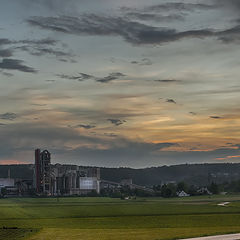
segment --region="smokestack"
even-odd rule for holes
[[[35,174],[36,188],[36,192],[39,193],[40,191],[40,183],[41,185],[40,180],[40,149],[36,149],[35,152]]]

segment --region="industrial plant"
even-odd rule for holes
[[[11,177],[10,168],[8,170],[7,178],[0,178],[0,197],[4,195],[8,197],[15,196],[61,196],[96,195],[104,193],[120,193],[121,188],[136,189],[150,193],[154,193],[152,189],[134,184],[131,179],[123,179],[119,182],[110,181],[100,178],[100,168],[94,167],[87,167],[74,165],[60,164],[51,164],[51,153],[47,150],[35,149],[35,163],[27,165],[31,174],[26,178],[24,178]]]
[[[35,164],[33,182],[34,189],[36,189],[36,193],[39,195],[57,196],[60,195],[83,195],[93,191],[100,194],[100,169],[98,168],[82,167],[74,165],[63,165],[59,164],[51,165],[51,154],[46,150],[42,151],[39,149],[35,149]]]

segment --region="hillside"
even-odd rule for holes
[[[176,182],[183,181],[187,182],[188,184],[203,185],[207,184],[213,181],[218,183],[226,181],[235,180],[240,179],[240,164],[226,163],[221,164],[189,164],[169,166],[155,167],[142,169],[122,168],[101,168],[101,179],[119,182],[123,179],[128,178],[132,178],[135,184],[151,186],[149,185],[155,185],[167,182],[176,181]],[[33,174],[33,165],[0,165],[0,177],[8,177],[8,169],[10,169],[12,178],[31,179]]]

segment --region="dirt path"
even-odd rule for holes
[[[184,239],[187,240],[240,240],[240,234],[229,234],[227,235],[220,235],[216,236],[202,237],[194,238]]]

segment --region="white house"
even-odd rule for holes
[[[191,196],[184,191],[179,191],[178,193],[177,191],[177,196],[180,197],[186,197]]]

